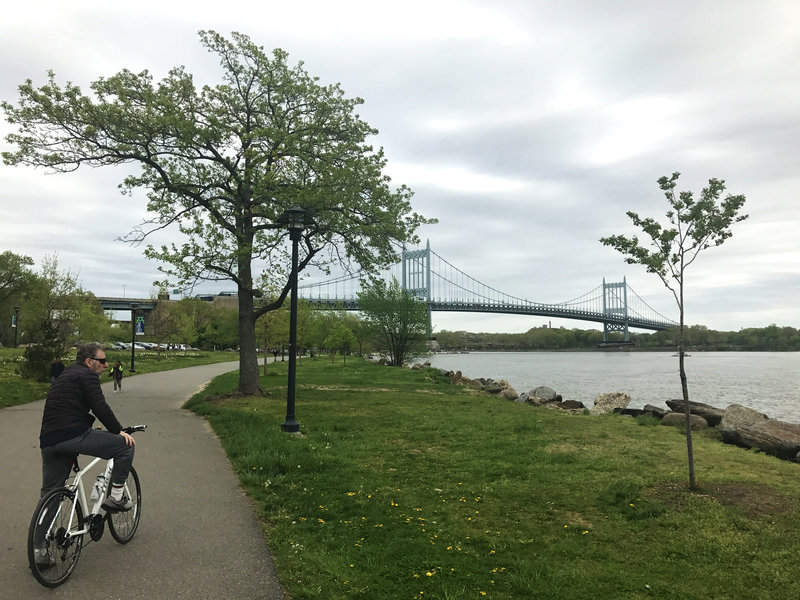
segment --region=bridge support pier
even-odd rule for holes
[[[622,282],[608,283],[603,278],[603,313],[612,319],[604,321],[603,344],[607,344],[610,342],[609,337],[609,332],[623,332],[624,339],[624,343],[630,343],[630,337],[628,328],[627,285],[624,277]]]
[[[427,330],[428,339],[432,338],[431,280],[431,253],[429,239],[424,250],[406,251],[404,246],[402,253],[402,288],[418,298],[426,302],[428,319]]]

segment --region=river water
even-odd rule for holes
[[[665,352],[599,352],[474,352],[462,354],[435,354],[429,358],[432,366],[450,370],[460,370],[466,377],[504,379],[520,394],[541,385],[550,386],[566,400],[579,400],[590,409],[597,394],[612,392],[624,392],[631,395],[630,408],[642,408],[646,403],[666,408],[665,400],[682,397],[676,355]],[[800,353],[740,352],[697,352],[685,357],[690,399],[723,409],[732,404],[740,404],[762,412],[773,418],[800,424]]]

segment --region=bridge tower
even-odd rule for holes
[[[403,245],[402,258],[402,288],[420,300],[425,300],[428,318],[427,331],[428,338],[432,338],[431,295],[431,258],[430,243],[428,239],[425,249],[419,250],[407,251]]]
[[[627,292],[627,285],[625,277],[623,277],[623,282],[607,283],[603,278],[603,314],[616,319],[612,322],[604,321],[603,343],[609,343],[609,333],[613,331],[620,331],[624,332],[624,343],[630,343],[630,337],[628,327]],[[619,322],[620,316],[624,322]]]

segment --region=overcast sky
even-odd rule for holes
[[[712,176],[726,181],[729,194],[746,194],[749,219],[733,226],[733,238],[701,255],[687,273],[686,322],[728,331],[775,324],[800,327],[800,212],[796,195],[800,178],[800,3],[795,0],[658,0],[565,0],[241,1],[181,3],[168,0],[125,3],[27,0],[4,7],[0,28],[0,99],[17,102],[17,86],[29,77],[40,86],[51,68],[61,84],[71,80],[87,91],[90,82],[122,70],[150,70],[158,81],[171,67],[183,65],[202,83],[220,81],[217,60],[200,45],[197,30],[239,31],[267,50],[280,46],[324,84],[340,82],[346,94],[365,99],[358,114],[381,133],[372,142],[385,150],[393,183],[411,186],[415,211],[440,221],[419,231],[436,253],[485,284],[512,295],[547,304],[565,301],[624,276],[638,295],[663,314],[677,319],[675,302],[659,280],[598,241],[601,236],[636,233],[625,214],[628,209],[663,221],[667,206],[656,179],[680,170],[679,189],[699,192]],[[83,287],[99,295],[149,297],[153,281],[163,277],[138,248],[115,241],[146,217],[144,194],[128,199],[116,190],[125,173],[112,167],[58,175],[0,164],[0,248],[33,257],[39,267],[44,256],[57,254],[60,266],[78,274]],[[520,332],[547,322],[541,317],[436,313],[433,318],[436,329]],[[589,329],[597,324],[563,320],[552,324]],[[3,139],[11,128],[0,120]]]

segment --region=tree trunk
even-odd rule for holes
[[[688,383],[685,368],[684,304],[683,301],[683,286],[681,280],[680,285],[680,313],[679,356],[679,370],[683,400],[685,404],[685,412],[686,434],[687,450],[689,473],[689,486],[692,491],[697,490],[695,479],[692,435],[691,420],[691,413],[688,388]]]
[[[255,322],[253,307],[253,297],[251,292],[240,289],[238,298],[239,302],[239,317],[238,315],[240,355],[239,391],[248,395],[253,395],[259,393],[259,377],[256,347]]]

